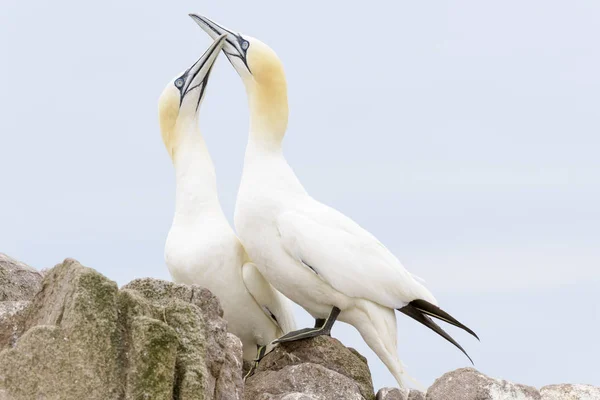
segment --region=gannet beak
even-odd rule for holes
[[[211,71],[220,51],[223,47],[227,34],[219,35],[198,61],[197,61],[182,75],[173,82],[180,92],[180,105],[183,104],[184,98],[190,93],[197,89],[200,91],[196,108],[198,107],[203,97],[210,74]]]
[[[243,38],[241,34],[237,34],[203,16],[200,16],[196,14],[188,14],[206,33],[214,39],[224,34],[228,36],[223,47],[223,51],[233,66],[239,74],[246,73],[251,73],[250,67],[248,66],[247,59],[247,51],[250,45],[249,41]]]

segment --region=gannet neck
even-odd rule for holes
[[[197,217],[207,213],[222,212],[218,198],[215,170],[213,163],[204,140],[194,118],[190,118],[188,125],[179,129],[184,131],[178,134],[178,141],[173,160],[176,174],[176,205],[175,218],[181,217],[193,220]]]
[[[249,106],[250,116],[250,139],[262,144],[266,147],[276,149],[280,147],[287,128],[289,111],[288,109],[287,86],[283,68],[278,65],[272,68],[269,73],[258,77],[247,79],[245,83]]]

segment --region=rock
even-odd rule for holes
[[[322,336],[311,339],[282,344],[276,347],[261,360],[255,374],[246,381],[245,400],[266,399],[300,399],[304,397],[314,399],[364,399],[371,400],[375,398],[369,369],[365,358],[353,350],[345,347],[337,340],[327,336]]]
[[[18,336],[18,332],[20,324],[19,322],[25,310],[30,303],[29,301],[5,301],[0,303],[0,349],[4,347],[10,346],[10,347],[14,346]]]
[[[25,264],[13,259],[0,252],[0,302],[7,301],[22,301],[31,300],[39,290],[43,276],[41,273]]]
[[[407,400],[409,395],[409,390],[405,388],[399,389],[401,388],[383,388],[379,390],[376,396],[376,400]]]
[[[192,398],[203,391],[215,394],[215,398],[225,400],[242,398],[243,389],[242,374],[242,342],[235,336],[227,332],[227,327],[218,299],[207,289],[196,286],[179,285],[149,278],[144,278],[132,282],[123,287],[123,292],[133,290],[147,299],[160,305],[168,324],[176,328],[181,340],[177,365],[177,369],[183,372],[177,386],[181,398]]]
[[[426,400],[426,396],[425,393],[421,392],[420,391],[411,389],[408,396],[408,400]]]
[[[227,332],[218,301],[205,289],[149,279],[134,281],[119,291],[115,283],[93,270],[82,266],[75,260],[66,261],[46,273],[40,292],[21,313],[11,334],[18,339],[14,347],[6,344],[0,354],[0,399],[20,400],[38,398],[51,399],[167,399],[171,400],[206,399],[234,400],[242,398],[241,355],[241,342]]]
[[[425,400],[425,394],[419,391],[411,389],[411,390],[404,388],[383,388],[379,390],[376,396],[376,400]]]
[[[559,385],[551,385],[542,387],[540,391],[542,400],[596,400],[600,399],[600,387],[595,387],[590,385],[576,384],[561,384]]]
[[[245,399],[260,400],[305,399],[324,400],[361,400],[365,399],[361,394],[357,383],[351,379],[341,374],[317,364],[307,363],[291,365],[279,370],[263,372],[249,383],[247,380]]]
[[[540,400],[541,396],[537,389],[523,385],[515,384],[502,380],[492,379],[472,368],[463,368],[445,374],[436,380],[432,386],[427,390],[426,400],[518,400]]]

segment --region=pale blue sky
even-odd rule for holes
[[[71,256],[122,284],[142,275],[168,279],[162,251],[174,209],[174,171],[161,141],[157,121],[157,98],[168,81],[198,58],[211,41],[187,16],[188,11],[204,14],[237,31],[260,38],[276,50],[285,64],[289,86],[291,117],[284,153],[312,196],[343,211],[379,237],[413,273],[424,277],[444,308],[478,332],[481,344],[455,329],[448,328],[472,356],[478,368],[489,375],[537,386],[561,382],[600,383],[597,364],[600,357],[600,156],[600,23],[600,4],[596,1],[411,2],[371,1],[354,5],[346,1],[279,2],[262,0],[221,3],[195,1],[163,2],[152,0],[88,2],[65,0],[56,2],[4,0],[0,5],[0,113],[2,120],[0,147],[0,250],[41,269]],[[248,118],[244,88],[226,59],[218,59],[202,109],[201,126],[216,164],[222,205],[232,215],[243,160]],[[468,365],[468,360],[446,342],[404,316],[399,316],[399,353],[410,373],[426,385],[448,370]],[[339,323],[333,334],[368,356],[377,388],[395,381],[352,328]],[[297,310],[300,325],[311,322],[303,311]]]

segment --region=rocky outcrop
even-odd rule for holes
[[[116,284],[95,271],[82,266],[76,260],[68,260],[43,274],[0,253],[0,389],[0,400],[60,399],[155,400],[426,400],[600,400],[600,388],[587,385],[552,385],[537,389],[489,377],[469,367],[450,372],[437,379],[426,393],[402,388],[383,388],[375,396],[366,359],[337,340],[326,336],[280,345],[264,357],[244,387],[242,380],[241,342],[228,332],[218,300],[206,289],[146,278],[133,281],[119,290]]]
[[[43,275],[30,266],[11,258],[0,252],[0,327],[5,327],[0,329],[0,349],[8,345],[12,345],[16,342],[20,316],[23,311],[28,306],[30,301],[40,289]]]
[[[336,339],[326,336],[279,345],[273,351],[266,355],[260,363],[254,375],[246,381],[245,400],[273,400],[310,399],[319,400],[340,399],[371,400],[375,398],[370,373],[366,359],[352,349],[346,348]]]
[[[542,387],[540,391],[542,400],[596,400],[600,399],[600,387],[595,387],[590,385],[574,384],[562,384],[560,385],[551,385]]]
[[[21,400],[38,398],[67,400],[72,399],[241,399],[243,391],[241,376],[241,342],[227,331],[217,299],[205,289],[149,279],[134,281],[119,291],[116,284],[93,270],[82,266],[76,260],[67,260],[46,274],[39,292],[28,306],[21,311],[15,326],[0,323],[0,332],[8,330],[19,341],[3,343],[4,349],[0,353],[0,399]]]
[[[445,374],[441,377],[437,379],[427,392],[427,400],[537,400],[541,399],[539,391],[532,387],[518,384],[514,384],[507,381],[491,378],[483,374],[472,368],[463,368]]]
[[[419,391],[415,390],[411,390],[404,388],[381,388],[377,394],[376,400],[425,400],[425,394]]]
[[[39,290],[43,278],[42,274],[33,268],[25,264],[13,259],[0,252],[0,302],[11,301],[27,301],[32,299]]]

